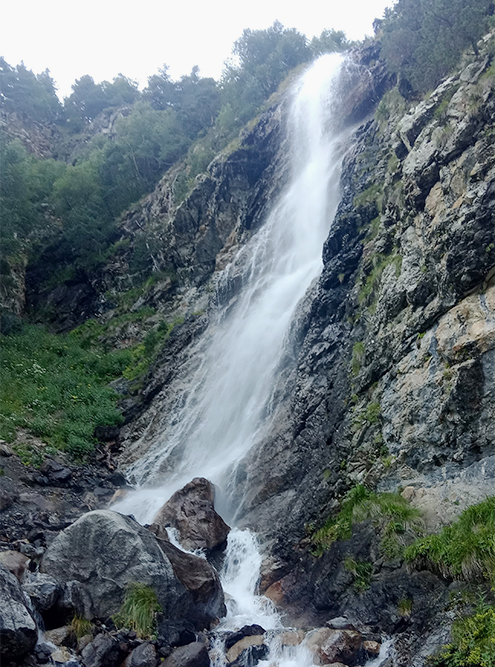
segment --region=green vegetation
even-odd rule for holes
[[[353,420],[353,429],[357,430],[361,429],[364,425],[374,425],[379,423],[381,418],[381,408],[380,403],[376,401],[371,401],[373,402],[368,403],[363,411],[357,413]]]
[[[399,91],[408,96],[425,92],[437,86],[441,80],[457,63],[464,49],[470,47],[476,55],[478,51],[477,42],[486,32],[490,24],[490,16],[493,12],[493,3],[488,0],[399,0],[392,8],[385,10],[384,19],[375,23],[375,28],[381,31],[382,47],[382,54],[391,70],[399,75]]]
[[[361,341],[359,341],[354,344],[352,352],[351,366],[351,370],[353,375],[358,375],[364,360],[365,354],[365,344]]]
[[[402,267],[402,256],[398,254],[388,255],[384,255],[380,253],[376,253],[372,258],[373,264],[373,268],[366,278],[359,291],[358,298],[360,305],[366,305],[371,309],[376,302],[378,289],[380,285],[383,272],[386,267],[392,264],[395,268],[395,276],[399,278]]]
[[[446,527],[438,534],[429,535],[417,541],[406,549],[404,555],[407,560],[414,563],[419,567],[431,569],[438,572],[447,578],[464,579],[470,581],[481,581],[486,580],[495,586],[495,554],[493,538],[495,531],[495,495],[480,503],[464,510],[457,521],[451,525]]]
[[[152,588],[144,584],[138,583],[131,583],[128,588],[121,610],[112,618],[117,628],[127,628],[135,631],[140,638],[151,638],[156,632],[156,623],[158,613],[162,611],[155,592]]]
[[[345,569],[353,574],[354,578],[353,586],[356,592],[362,593],[368,589],[370,585],[371,578],[373,571],[373,567],[372,563],[364,561],[357,561],[349,557],[345,559],[344,565]]]
[[[466,616],[462,616],[454,622],[452,630],[452,642],[446,646],[430,662],[435,667],[495,667],[495,607],[480,600],[475,609],[473,614]]]
[[[406,539],[411,535],[416,535],[420,528],[419,511],[411,507],[406,500],[396,493],[378,493],[369,491],[362,485],[358,485],[349,491],[344,500],[337,516],[330,518],[323,527],[315,532],[312,538],[316,555],[320,555],[337,540],[346,540],[351,537],[353,525],[370,519],[381,538],[381,548],[385,555],[390,558],[400,556],[404,548]]]
[[[73,618],[70,624],[71,631],[78,641],[85,635],[92,635],[94,627],[92,623],[84,618],[76,614]]]
[[[39,326],[23,325],[21,332],[2,336],[0,340],[0,351],[2,359],[0,370],[0,437],[13,442],[18,428],[22,428],[39,437],[47,444],[68,452],[76,458],[82,458],[92,450],[94,445],[94,431],[97,426],[108,426],[120,424],[122,417],[116,408],[117,394],[108,385],[109,381],[120,376],[131,361],[131,353],[128,349],[105,354],[102,350],[87,349],[77,335],[54,335]],[[19,445],[19,454],[25,463],[38,464],[35,452],[27,446]]]
[[[401,598],[398,603],[398,612],[400,616],[405,617],[410,617],[412,610],[413,604],[413,600],[409,598]]]

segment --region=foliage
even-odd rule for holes
[[[359,341],[354,344],[352,352],[351,366],[351,370],[353,375],[358,375],[365,357],[365,346],[363,341]]]
[[[122,418],[116,407],[117,395],[106,383],[119,376],[130,360],[130,353],[127,349],[109,353],[84,348],[75,336],[50,334],[40,326],[24,325],[21,332],[1,337],[0,342],[2,364],[0,371],[0,435],[12,442],[18,428],[23,428],[42,439],[45,443],[69,452],[76,458],[82,458],[94,448],[94,429],[101,425],[118,425]],[[30,456],[30,452],[20,452],[25,458]]]
[[[80,616],[76,614],[71,621],[70,626],[72,632],[78,641],[84,636],[92,634],[94,626],[91,622]]]
[[[393,557],[400,556],[407,533],[418,531],[420,527],[419,516],[419,511],[411,507],[406,500],[396,493],[378,493],[369,491],[362,485],[358,485],[349,491],[344,500],[337,516],[330,518],[322,528],[315,532],[312,539],[315,549],[315,553],[319,555],[329,548],[334,541],[350,539],[352,532],[352,526],[356,523],[371,520],[381,536],[381,546],[386,556]]]
[[[444,647],[440,652],[431,662],[436,667],[495,667],[495,608],[481,600],[472,614],[458,618],[454,623],[452,630],[452,642]]]
[[[474,581],[488,580],[491,584],[495,586],[495,544],[493,538],[495,530],[495,495],[483,501],[464,510],[457,521],[443,529],[440,533],[427,536],[419,540],[407,548],[405,552],[405,558],[420,567],[426,567],[440,572],[443,576]]]
[[[24,117],[37,121],[55,121],[61,116],[62,108],[57,96],[54,82],[50,75],[48,70],[36,75],[22,64],[12,67],[0,56],[0,108],[8,112],[14,112]]]
[[[373,567],[372,563],[364,561],[357,561],[348,556],[345,560],[344,565],[345,569],[353,574],[354,578],[353,586],[357,593],[362,593],[369,588],[372,574],[373,572]]]
[[[131,583],[128,588],[124,601],[119,612],[113,618],[115,625],[119,628],[127,628],[135,631],[140,638],[150,638],[156,633],[156,624],[157,614],[162,611],[155,592],[152,588],[144,584],[138,583]]]
[[[385,11],[384,20],[380,22],[382,30],[382,54],[391,70],[398,73],[401,79],[398,87],[403,91],[416,92],[424,92],[436,86],[457,62],[463,50],[470,46],[478,54],[477,42],[487,30],[489,23],[489,16],[493,11],[493,3],[489,0],[398,0],[394,7]]]

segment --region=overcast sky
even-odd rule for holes
[[[224,0],[87,0],[80,2],[73,0],[12,0],[3,4],[0,28],[0,54],[12,65],[23,63],[36,73],[49,69],[63,96],[70,94],[72,83],[86,73],[97,81],[112,80],[119,72],[137,81],[144,87],[147,77],[155,73],[165,63],[170,66],[170,74],[174,79],[189,73],[194,65],[198,65],[202,76],[220,77],[223,63],[230,55],[233,43],[242,33],[244,28],[265,29],[278,19],[286,28],[295,27],[309,38],[327,28],[344,30],[350,39],[360,39],[366,34],[372,35],[372,19],[382,16],[384,8],[393,4],[393,0],[284,0],[245,0],[241,3]]]

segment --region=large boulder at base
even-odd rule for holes
[[[187,550],[203,549],[210,552],[215,550],[222,549],[225,545],[230,528],[214,509],[214,487],[206,478],[195,478],[175,494],[162,506],[153,521],[161,527],[173,527],[177,529],[181,545]]]
[[[25,598],[17,578],[2,565],[0,565],[0,664],[7,664],[11,660],[20,658],[34,648],[37,641],[38,633],[36,624],[27,607]]]
[[[206,645],[200,642],[194,642],[187,645],[176,648],[172,654],[162,663],[164,667],[209,667],[210,661]]]
[[[109,510],[95,510],[84,515],[58,535],[46,551],[41,566],[43,572],[62,582],[78,581],[83,584],[91,599],[91,609],[85,609],[86,616],[105,618],[118,611],[123,601],[127,585],[133,581],[148,585],[154,589],[165,617],[182,616],[186,614],[191,603],[190,595],[175,575],[171,564],[159,546],[155,537],[131,518]]]
[[[189,553],[185,553],[166,540],[158,539],[158,543],[170,562],[176,576],[191,594],[194,605],[190,610],[188,618],[198,626],[203,627],[208,627],[226,614],[226,609],[224,595],[218,574],[214,568],[204,559]]]
[[[157,658],[155,646],[149,642],[144,642],[144,643],[135,648],[128,656],[122,666],[123,667],[155,667],[157,662]]]

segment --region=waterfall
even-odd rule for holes
[[[228,293],[230,280],[241,278],[241,288],[235,299],[213,312],[196,368],[179,402],[180,407],[170,418],[161,437],[129,471],[141,487],[113,507],[118,511],[131,513],[142,523],[151,522],[157,511],[172,493],[197,476],[206,477],[224,491],[234,477],[237,464],[261,438],[273,415],[272,396],[284,349],[284,342],[298,304],[321,270],[322,247],[338,205],[342,152],[348,134],[341,129],[338,107],[338,91],[343,59],[337,53],[321,57],[299,79],[293,89],[287,129],[290,148],[291,176],[288,184],[261,227],[244,246],[219,278],[218,291]],[[216,630],[233,630],[247,624],[257,623],[267,630],[265,639],[269,647],[269,660],[260,662],[259,666],[306,667],[313,665],[313,656],[303,641],[299,646],[283,646],[281,638],[284,628],[279,614],[271,601],[257,593],[262,557],[256,537],[249,531],[235,528],[230,532],[221,578],[227,597],[228,614]],[[225,664],[221,639],[217,641],[213,666],[220,667]],[[380,665],[389,650],[385,641],[380,656],[369,667]],[[228,500],[223,499],[222,514],[229,513]]]
[[[320,274],[322,247],[338,204],[343,135],[335,129],[339,124],[338,103],[338,85],[343,59],[339,54],[329,54],[320,58],[300,78],[293,89],[287,129],[290,148],[291,177],[289,183],[263,224],[224,271],[219,281],[220,290],[235,276],[242,276],[242,287],[235,302],[219,308],[212,314],[207,339],[207,350],[182,397],[179,413],[172,416],[161,437],[129,471],[141,488],[114,508],[119,511],[133,514],[140,521],[149,522],[162,504],[175,491],[196,476],[207,477],[221,489],[225,489],[236,465],[259,439],[269,422],[271,409],[270,400],[283,351],[284,340],[297,305],[312,282]]]

